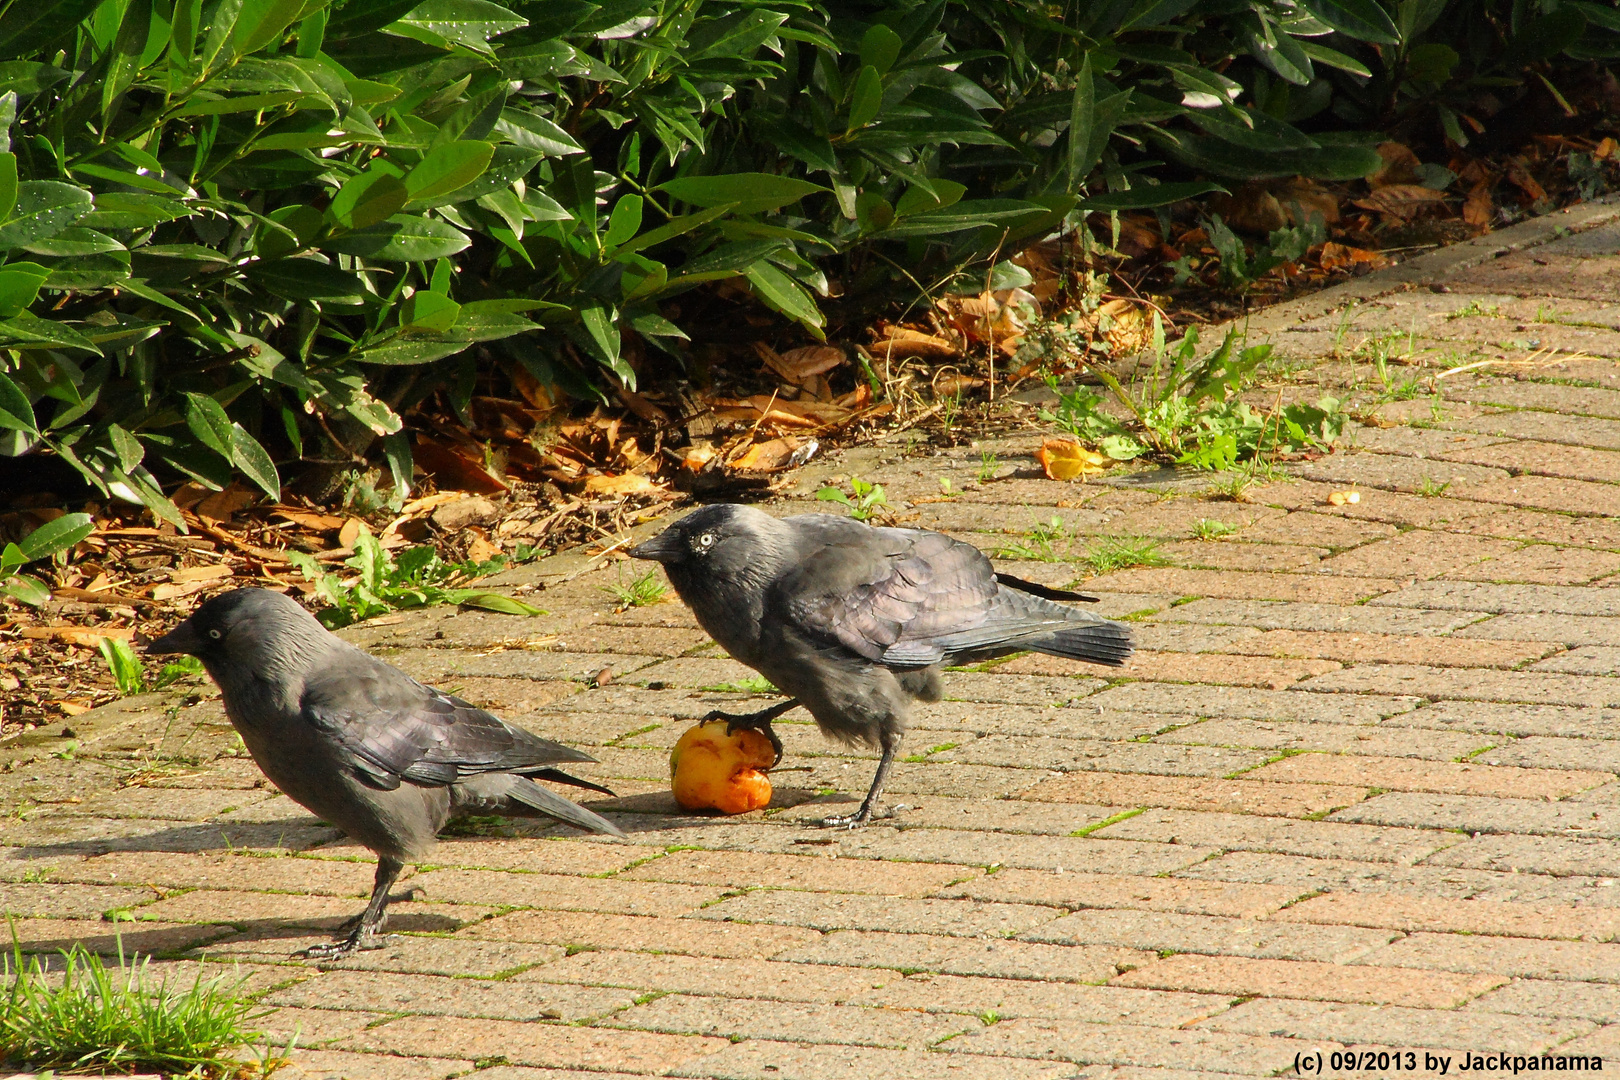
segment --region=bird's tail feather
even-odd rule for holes
[[[547,768],[523,774],[535,779],[543,780],[590,790],[612,797],[616,797],[616,792],[606,787],[571,775],[554,768]]]
[[[1111,666],[1121,666],[1133,651],[1132,638],[1128,627],[1116,622],[1100,620],[1094,623],[1080,624],[1020,642],[1023,646],[1047,654]]]
[[[515,782],[507,792],[508,798],[561,821],[589,831],[625,838],[625,833],[610,821],[575,803],[542,787],[526,777],[514,777]]]

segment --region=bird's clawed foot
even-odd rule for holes
[[[780,763],[784,754],[784,747],[780,739],[774,731],[772,721],[778,713],[775,709],[749,714],[730,714],[716,709],[703,717],[703,723],[726,721],[728,737],[741,729],[757,731],[770,741],[775,756],[771,768]]]
[[[862,805],[854,814],[833,816],[821,820],[820,826],[826,828],[838,828],[852,830],[863,828],[876,819],[895,816],[893,812],[876,813],[873,804],[864,801]]]
[[[380,925],[367,925],[363,922],[354,926],[353,930],[345,936],[333,942],[315,945],[294,954],[295,958],[329,962],[343,959],[358,952],[387,948],[392,936],[379,933]]]

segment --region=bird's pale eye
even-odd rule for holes
[[[214,640],[220,640],[222,637],[222,632],[218,628],[214,629],[211,629],[207,632],[209,637]]]
[[[704,533],[699,536],[698,541],[700,547],[706,549],[711,548],[715,541],[715,536],[711,533]]]

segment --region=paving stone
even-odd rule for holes
[[[1319,720],[1332,723],[1371,724],[1417,707],[1422,699],[1411,695],[1335,694],[1228,687],[1207,688],[1161,684],[1132,683],[1114,687],[1088,699],[1088,704],[1100,710],[1148,711],[1197,717],[1223,717],[1286,720]]]
[[[8,922],[7,930],[25,953],[56,953],[80,944],[90,952],[102,955],[117,955],[121,952],[147,954],[177,952],[219,938],[228,929],[219,927],[149,922],[112,922],[58,919],[17,919]]]
[[[1374,606],[1416,607],[1443,610],[1462,610],[1501,613],[1562,614],[1611,617],[1620,616],[1620,594],[1614,590],[1588,586],[1561,586],[1471,583],[1467,582],[1419,582],[1369,601]]]
[[[922,1050],[943,1039],[982,1026],[976,1017],[877,1007],[804,1004],[696,997],[673,993],[616,1015],[611,1022],[616,1026],[682,1034],[692,1033],[732,1039],[770,1039],[797,1042],[859,1045]]]
[[[1620,1021],[1620,987],[1600,984],[1534,979],[1516,979],[1509,984],[1469,1002],[1463,1009],[1468,1013],[1488,1013],[1551,1017],[1581,1018],[1605,1024]]]
[[[1564,738],[1531,736],[1515,740],[1479,754],[1474,760],[1482,764],[1577,770],[1599,767],[1611,773],[1620,772],[1620,741],[1594,738]],[[1587,789],[1583,794],[1593,794],[1596,789]]]
[[[1605,942],[1620,935],[1620,908],[1595,909],[1563,905],[1533,905],[1471,899],[1466,900],[1379,896],[1351,893],[1335,893],[1310,898],[1269,916],[1275,921],[1320,924],[1345,924],[1405,931],[1422,930],[1539,938],[1583,938]]]
[[[601,950],[577,953],[561,961],[528,970],[514,977],[513,984],[562,983],[717,996],[804,1002],[843,1002],[855,994],[887,981],[887,974],[856,968],[805,965],[765,960],[726,959]]]
[[[472,1061],[448,1059],[413,1059],[381,1054],[366,1054],[329,1050],[314,1050],[298,1047],[294,1051],[289,1064],[277,1072],[286,1080],[442,1080],[465,1074],[475,1067]],[[481,1074],[481,1080],[496,1080],[489,1073]]]
[[[1407,583],[1403,580],[1370,576],[1355,577],[1331,576],[1321,573],[1270,573],[1163,568],[1138,568],[1118,571],[1084,581],[1083,588],[1146,593],[1175,593],[1180,595],[1251,600],[1300,601],[1351,604],[1397,590]]]
[[[1199,1028],[1255,1035],[1267,1035],[1308,1040],[1325,1040],[1358,1047],[1370,1044],[1401,1048],[1430,1048],[1523,1054],[1540,1054],[1575,1036],[1584,1035],[1596,1026],[1584,1021],[1496,1017],[1486,1025],[1476,1013],[1381,1005],[1377,1006],[1264,998],[1246,1002],[1200,1023]]]
[[[823,892],[855,892],[894,896],[922,896],[981,872],[978,868],[949,864],[908,863],[901,864],[812,856],[787,856],[745,852],[705,851],[681,851],[647,862],[621,875],[621,879],[681,882],[702,885],[720,885],[729,888],[792,888]]]
[[[1391,717],[1385,727],[1420,727],[1454,731],[1470,731],[1485,734],[1505,734],[1520,738],[1542,736],[1600,739],[1620,739],[1620,710],[1598,707],[1569,706],[1460,701],[1439,701],[1414,711]]]
[[[1006,979],[994,979],[915,973],[858,996],[858,1002],[927,1013],[966,1013],[982,1016],[992,1014],[999,1019],[1027,1017],[1078,1019],[1096,1023],[1119,1023],[1171,1027],[1181,1027],[1226,1009],[1227,1000],[1219,996],[1105,986],[1057,984]]]
[[[1615,774],[1606,772],[1526,768],[1480,764],[1473,762],[1441,762],[1331,754],[1303,754],[1269,764],[1246,775],[1255,779],[1311,783],[1336,782],[1395,790],[1495,796],[1520,799],[1556,799],[1612,781]]]
[[[1123,907],[1250,918],[1262,916],[1298,899],[1299,893],[1287,888],[1222,884],[1169,877],[1150,877],[1063,872],[1053,873],[1009,869],[946,889],[942,895],[1004,902],[1040,904],[1070,909]],[[1042,923],[1039,931],[1052,924]]]
[[[96,919],[116,909],[132,909],[149,903],[159,898],[156,891],[147,889],[37,883],[0,884],[0,915],[9,918],[45,918]]]
[[[1153,956],[1135,948],[1106,945],[1065,946],[1028,942],[1015,939],[980,940],[932,934],[840,930],[819,936],[816,940],[781,953],[776,959],[812,964],[891,968],[907,972],[925,971],[964,977],[980,976],[987,980],[1033,980],[1092,983],[1104,981],[1125,967],[1141,965]]]
[[[1323,784],[1266,783],[1242,779],[1233,781],[1184,777],[1170,778],[1109,773],[1077,773],[1043,782],[1023,792],[1020,799],[1054,802],[1070,801],[1114,807],[1159,807],[1192,810],[1302,817],[1348,806],[1364,797],[1364,789]]]
[[[1528,874],[1577,875],[1599,875],[1612,879],[1620,878],[1620,852],[1610,837],[1481,835],[1434,855],[1433,861],[1440,865]]]
[[[1497,639],[1553,642],[1572,647],[1584,645],[1620,646],[1620,618],[1537,614],[1506,614],[1487,619],[1457,631],[1456,636],[1464,638]]]
[[[1337,670],[1340,665],[1332,661],[1305,659],[1275,660],[1236,655],[1208,655],[1140,650],[1127,661],[1123,673],[1129,677],[1153,681],[1245,686],[1283,690],[1306,678]]]
[[[618,949],[731,958],[763,959],[821,936],[817,931],[797,927],[714,923],[700,920],[564,911],[528,912],[516,911],[464,929],[462,936],[485,941],[544,942],[574,948]]]
[[[1052,908],[1024,904],[980,903],[967,900],[899,899],[763,890],[708,906],[697,917],[803,926],[824,931],[843,928],[972,936],[987,934],[1015,934],[1055,918],[1060,912]]]
[[[1352,960],[1388,943],[1399,934],[1378,930],[1341,928],[1280,926],[1257,918],[1223,918],[1218,916],[1127,909],[1080,911],[1026,933],[1026,939],[1058,943],[1097,942],[1151,949],[1164,952],[1243,956],[1252,958],[1302,960],[1339,964]]]
[[[1429,698],[1620,707],[1620,679],[1536,672],[1441,668],[1407,664],[1364,664],[1305,680],[1301,688],[1346,693],[1377,693],[1389,695],[1415,695]]]
[[[1469,833],[1506,833],[1560,835],[1579,834],[1607,838],[1620,837],[1620,807],[1601,804],[1541,801],[1420,792],[1389,792],[1335,813],[1331,820],[1457,830]]]
[[[1455,579],[1500,582],[1519,582],[1561,585],[1583,584],[1620,572],[1620,554],[1541,544],[1530,546],[1453,571],[1444,576]]]
[[[1413,637],[1344,631],[1334,632],[1277,630],[1263,632],[1233,643],[1225,652],[1272,656],[1317,657],[1349,663],[1385,662],[1464,667],[1513,667],[1542,657],[1554,649],[1546,644],[1529,641],[1461,641],[1452,637]],[[1200,679],[1205,682],[1232,682],[1236,679]],[[1318,674],[1333,669],[1324,664]]]
[[[1013,1058],[962,1062],[952,1055],[919,1051],[835,1046],[750,1039],[676,1070],[669,1075],[727,1080],[866,1080],[880,1076],[888,1080],[1051,1080],[1073,1074],[1073,1066]]]
[[[368,1027],[385,1019],[385,1013],[284,1007],[276,1010],[261,1020],[255,1021],[255,1029],[261,1031],[270,1045],[278,1048],[293,1040],[297,1046],[316,1047],[352,1038],[365,1032]]]
[[[693,1063],[731,1045],[723,1039],[543,1023],[408,1016],[352,1037],[344,1046],[417,1056],[477,1059],[503,1058],[519,1064],[591,1070],[623,1069],[633,1073],[665,1072]]]
[[[1555,941],[1421,932],[1412,934],[1354,963],[1438,971],[1477,973],[1479,979],[1505,983],[1505,976],[1614,983],[1620,981],[1620,944],[1579,941]]]
[[[1286,885],[1302,896],[1319,892],[1358,891],[1403,896],[1466,898],[1481,893],[1508,875],[1428,865],[1403,866],[1347,859],[1330,860],[1296,855],[1234,851],[1182,871],[1180,876],[1207,880]]]
[[[1390,538],[1372,542],[1324,560],[1320,568],[1330,573],[1378,579],[1425,579],[1438,576],[1516,550],[1516,545],[1510,541],[1417,529]]]
[[[1613,676],[1620,673],[1620,647],[1588,645],[1575,648],[1531,665],[1529,670],[1563,672],[1576,674]]]
[[[1455,975],[1400,965],[1408,957],[1402,941],[1347,964],[1205,956],[1190,954],[1174,955],[1116,977],[1110,984],[1146,988],[1395,1005],[1429,1009],[1451,1009],[1508,981],[1495,973]],[[1492,971],[1489,967],[1461,970]]]
[[[1516,410],[1449,420],[1442,426],[1448,429],[1476,432],[1514,439],[1534,440],[1620,450],[1620,421],[1583,416],[1551,413],[1529,410]]]
[[[1389,720],[1382,726],[1295,721],[1217,719],[1199,721],[1156,736],[1154,741],[1254,747],[1259,749],[1305,751],[1373,756],[1423,758],[1449,762],[1473,754],[1500,740],[1457,730],[1427,730],[1425,725],[1409,724],[1394,728]],[[1356,800],[1365,795],[1365,788],[1332,788],[1335,792],[1356,791]],[[1253,771],[1241,774],[1237,780],[1257,784]],[[1346,777],[1333,777],[1334,785],[1352,782]],[[1402,719],[1416,714],[1400,714]]]
[[[1226,537],[1220,542],[1189,540],[1161,545],[1156,551],[1174,565],[1207,569],[1242,571],[1299,570],[1313,567],[1331,552],[1329,548],[1294,545],[1249,543]]]
[[[1090,834],[1100,839],[1134,839],[1161,843],[1205,845],[1233,850],[1245,850],[1411,864],[1459,841],[1454,834],[1411,828],[1386,828],[1326,821],[1320,822],[1242,815],[1151,809]]]
[[[1368,542],[1395,535],[1398,530],[1392,525],[1380,522],[1349,519],[1341,516],[1298,510],[1281,517],[1275,517],[1248,528],[1243,534],[1245,540],[1292,543],[1337,549],[1353,548]]]
[[[945,1048],[959,1055],[1038,1055],[1089,1065],[1134,1065],[1176,1077],[1176,1069],[1212,1074],[1267,1076],[1292,1068],[1298,1055],[1335,1050],[1338,1045],[1204,1030],[1196,1027],[1184,1030],[1117,1024],[1099,1024],[1071,1020],[1021,1019],[1000,1023],[973,1035],[951,1040]],[[1014,1058],[999,1056],[992,1059],[998,1067]]]
[[[561,875],[513,873],[471,870],[441,870],[417,875],[411,885],[436,902],[495,902],[504,906],[537,907],[645,915],[679,915],[694,911],[721,895],[722,889],[663,883],[573,878]]]
[[[549,985],[545,987],[487,980],[339,970],[323,973],[266,996],[262,1001],[269,1005],[475,1017],[521,1020],[565,1020],[571,1022],[602,1016],[632,1006],[633,994],[584,986]]]
[[[1089,770],[1191,776],[1222,776],[1260,764],[1268,756],[1259,752],[1221,747],[1177,746],[1137,742],[1110,742],[1030,736],[989,735],[936,755],[940,760],[990,765],[1003,765],[1046,770]],[[1027,790],[1028,783],[1018,789]]]

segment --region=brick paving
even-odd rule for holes
[[[888,791],[893,815],[858,833],[820,831],[816,818],[849,809],[865,790],[874,756],[828,743],[800,713],[779,724],[788,753],[769,809],[729,820],[679,813],[667,792],[667,750],[696,715],[744,704],[750,671],[724,657],[676,601],[617,613],[603,587],[628,571],[575,551],[503,575],[549,613],[534,620],[444,609],[383,617],[345,632],[352,641],[537,731],[595,753],[584,772],[621,793],[591,802],[631,836],[615,843],[532,822],[465,827],[401,880],[389,946],[324,968],[289,958],[357,911],[370,885],[369,855],[274,792],[243,756],[210,688],[134,698],[0,747],[0,902],[25,950],[138,948],[178,978],[225,964],[266,1007],[272,1037],[299,1036],[290,1077],[554,1080],[662,1075],[701,1078],[1102,1078],[1152,1080],[1290,1072],[1299,1053],[1348,1047],[1515,1053],[1620,1053],[1620,347],[1620,206],[1546,218],[1261,314],[1249,326],[1296,369],[1283,394],[1301,400],[1353,388],[1366,420],[1345,450],[1223,499],[1204,477],[1166,472],[1059,485],[1030,471],[1037,432],[934,452],[897,437],[809,468],[772,509],[804,511],[819,483],[853,474],[882,483],[901,522],[943,528],[994,551],[1036,522],[1065,521],[1052,562],[1006,563],[1013,573],[1060,585],[1085,576],[1082,555],[1102,536],[1156,539],[1169,562],[1086,579],[1107,613],[1135,621],[1142,651],[1117,674],[1036,655],[948,675],[948,700],[920,709]],[[1376,366],[1379,350],[1422,356],[1420,366]],[[1202,518],[1236,527],[1216,541],[1193,538]],[[997,454],[999,478],[977,482],[984,452]],[[1327,495],[1354,487],[1359,502],[1333,506]]]

